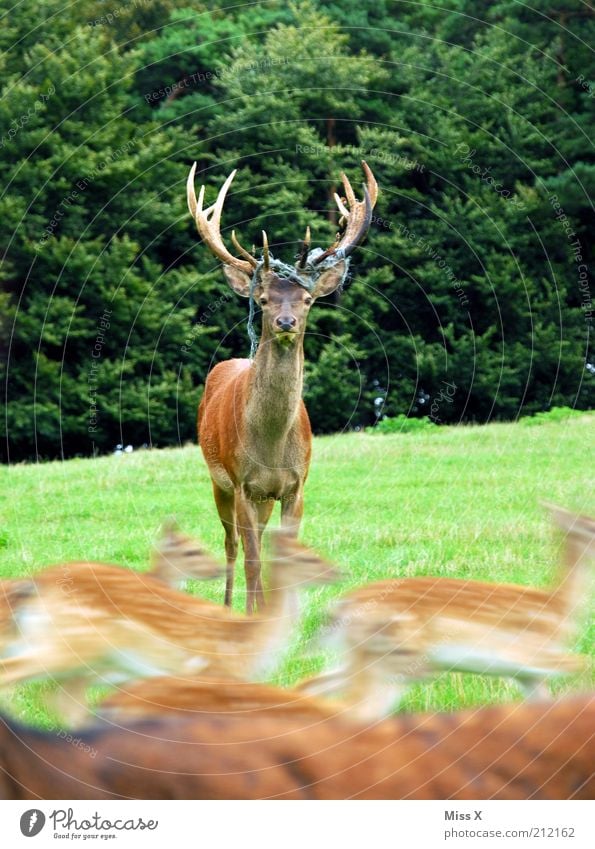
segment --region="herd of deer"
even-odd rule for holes
[[[360,202],[344,174],[345,199],[337,197],[342,234],[329,250],[311,249],[308,230],[293,268],[272,259],[265,232],[260,261],[231,237],[239,259],[226,249],[220,231],[221,210],[234,173],[227,179],[214,205],[204,209],[204,186],[196,200],[193,167],[188,184],[188,203],[202,239],[221,261],[232,289],[262,306],[262,334],[254,360],[231,360],[217,365],[209,375],[199,413],[199,439],[212,479],[215,501],[225,532],[225,606],[180,589],[186,579],[208,580],[224,572],[200,544],[169,524],[155,548],[149,570],[143,573],[101,563],[79,562],[51,567],[34,576],[0,582],[0,688],[6,692],[27,681],[52,681],[55,687],[44,691],[48,707],[79,735],[69,741],[0,716],[0,799],[25,799],[435,798],[442,799],[533,798],[592,798],[595,788],[593,772],[595,701],[588,693],[551,700],[545,683],[551,678],[579,671],[584,659],[568,650],[577,634],[577,613],[589,579],[588,562],[594,554],[595,520],[555,507],[548,508],[565,539],[560,576],[550,590],[433,577],[389,579],[366,585],[341,597],[329,615],[328,628],[342,663],[288,689],[262,683],[274,672],[294,638],[300,623],[298,595],[306,587],[340,580],[340,571],[297,540],[311,450],[311,431],[302,396],[304,330],[312,301],[337,289],[347,274],[350,255],[367,231],[378,192],[374,177],[365,163],[366,186]],[[408,685],[445,671],[457,671],[514,678],[529,696],[525,702],[453,713],[390,716]],[[231,611],[234,570],[240,536],[245,555],[247,614]],[[87,702],[90,685],[116,686],[98,705]],[[281,502],[281,527],[262,538],[276,501]],[[266,595],[261,577],[262,541],[268,541]]]

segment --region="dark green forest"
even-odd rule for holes
[[[53,0],[0,1],[1,316],[3,461],[13,462],[107,452],[118,443],[164,447],[195,439],[196,409],[208,369],[223,358],[248,355],[247,303],[229,290],[219,266],[200,242],[186,207],[185,180],[195,160],[210,203],[229,172],[239,169],[223,213],[224,236],[235,228],[249,247],[266,228],[275,257],[291,262],[308,223],[316,246],[328,247],[338,227],[333,199],[342,169],[359,186],[362,158],[371,165],[381,190],[368,238],[352,259],[350,278],[342,291],[316,304],[309,318],[305,398],[316,434],[372,425],[382,416],[428,416],[438,425],[513,419],[561,405],[583,409],[594,406],[595,363],[591,349],[595,172],[595,74],[593,58],[595,11],[581,0],[513,2],[370,0],[234,3],[161,0],[76,0],[70,5]]]

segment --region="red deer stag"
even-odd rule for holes
[[[358,201],[347,177],[342,174],[346,200],[335,196],[342,218],[343,231],[331,248],[310,250],[310,235],[308,227],[295,267],[273,259],[263,230],[263,255],[259,261],[240,245],[233,231],[230,239],[241,259],[228,252],[220,231],[222,207],[236,170],[228,176],[214,204],[204,209],[204,184],[197,201],[194,188],[195,163],[187,181],[187,203],[203,242],[223,264],[224,273],[232,290],[262,307],[262,334],[254,359],[232,359],[218,364],[209,372],[198,416],[199,441],[211,475],[216,506],[225,531],[225,546],[227,563],[225,605],[231,605],[239,532],[244,550],[248,613],[264,604],[260,559],[261,537],[276,501],[281,501],[281,524],[292,526],[296,536],[303,511],[303,490],[311,457],[311,427],[302,396],[304,356],[303,341],[308,314],[313,301],[334,292],[347,275],[349,257],[368,231],[378,191],[376,181],[366,162],[361,163],[365,174],[364,200]]]

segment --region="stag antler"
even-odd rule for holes
[[[235,230],[232,234],[232,242],[237,251],[243,256],[243,260],[233,256],[224,245],[220,230],[220,220],[223,207],[228,190],[238,170],[235,170],[228,176],[223,185],[214,204],[206,209],[203,209],[205,187],[204,183],[201,187],[197,202],[194,185],[195,175],[197,165],[195,162],[191,169],[187,182],[187,200],[189,210],[195,221],[199,234],[204,242],[213,254],[225,263],[250,274],[258,264],[258,260],[240,245],[235,235]]]
[[[305,234],[300,251],[296,265],[297,270],[302,270],[306,267],[308,254],[309,252],[311,240],[311,234],[310,227],[307,225]]]
[[[362,166],[366,179],[366,183],[363,188],[365,198],[361,201],[356,200],[355,194],[350,182],[345,173],[341,174],[348,209],[343,201],[335,192],[334,198],[345,224],[343,233],[339,241],[315,258],[314,265],[318,264],[328,257],[338,254],[343,257],[349,256],[365,236],[369,228],[378,193],[378,186],[373,174],[366,162],[362,160]]]

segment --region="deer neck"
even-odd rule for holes
[[[276,441],[283,441],[296,420],[302,396],[304,358],[302,333],[290,344],[285,346],[281,344],[271,335],[263,335],[254,359],[250,391],[246,409],[247,427],[261,438],[265,435],[269,446]]]

